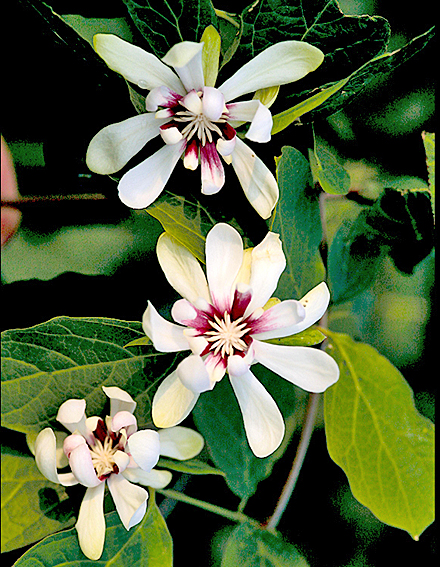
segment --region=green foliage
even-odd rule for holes
[[[434,430],[433,423],[418,413],[415,407],[411,389],[397,369],[374,349],[368,345],[354,342],[349,336],[327,331],[329,335],[329,345],[327,351],[337,360],[340,370],[340,379],[325,394],[325,426],[328,449],[331,457],[346,473],[354,496],[367,507],[383,522],[407,531],[416,539],[434,519]]]
[[[179,472],[197,475],[204,475],[208,474],[224,476],[223,471],[215,468],[202,461],[194,459],[189,460],[185,461],[180,461],[162,458],[160,458],[157,465],[160,469],[161,467]]]
[[[426,154],[426,159],[429,178],[429,189],[431,196],[433,211],[435,215],[435,133],[424,132],[422,135]]]
[[[316,345],[322,342],[326,337],[320,330],[315,327],[311,327],[300,333],[276,339],[270,339],[264,342],[267,342],[273,344],[285,345],[290,346],[311,346]]]
[[[313,175],[315,181],[319,183],[322,189],[327,193],[339,195],[348,193],[350,188],[350,177],[344,168],[340,160],[328,147],[321,139],[315,137],[314,149],[309,151],[310,164]]]

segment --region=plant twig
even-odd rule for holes
[[[96,193],[85,193],[81,194],[72,194],[50,195],[45,195],[26,197],[14,200],[1,200],[1,207],[12,207],[20,210],[32,208],[36,205],[51,203],[68,202],[97,201],[106,200],[107,198],[104,194]]]

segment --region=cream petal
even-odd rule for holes
[[[190,302],[194,304],[198,298],[202,298],[209,302],[211,301],[205,275],[198,261],[185,246],[181,244],[175,239],[166,233],[164,233],[158,238],[157,249],[157,256],[162,269],[169,283],[179,294]]]
[[[199,162],[199,150],[197,141],[193,140],[186,148],[184,158],[184,167],[193,171],[197,169]]]
[[[127,530],[140,522],[145,515],[148,496],[148,492],[144,489],[131,483],[121,474],[112,474],[108,479],[108,486],[110,491],[118,513],[122,523]]]
[[[79,544],[84,554],[90,559],[97,560],[101,557],[105,540],[105,522],[103,506],[105,484],[104,482],[95,487],[87,489],[80,508],[78,519],[75,527],[78,533]]]
[[[149,472],[145,472],[140,468],[128,468],[123,472],[123,476],[129,481],[156,489],[161,489],[168,485],[172,479],[172,473],[168,471],[154,469]]]
[[[223,156],[224,157],[230,156],[234,150],[235,149],[236,141],[236,136],[232,137],[234,138],[229,139],[225,139],[219,138],[217,141],[216,148],[219,154]]]
[[[144,313],[142,323],[144,331],[153,343],[155,349],[161,352],[175,352],[189,349],[188,342],[183,333],[184,328],[168,321],[161,317],[152,304],[148,301],[148,307]]]
[[[46,428],[39,433],[35,441],[34,447],[36,463],[39,470],[46,478],[52,482],[66,486],[78,484],[78,482],[72,473],[58,474],[57,470],[56,437],[51,428]]]
[[[211,381],[203,360],[200,356],[194,355],[192,354],[179,363],[177,370],[177,374],[183,385],[197,395],[201,393],[212,389]]]
[[[207,278],[213,303],[222,314],[230,309],[233,296],[233,291],[232,286],[243,262],[243,245],[241,237],[237,231],[232,227],[224,223],[218,223],[209,232],[206,239],[206,266]]]
[[[274,176],[266,166],[245,143],[237,137],[234,151],[231,155],[232,159],[232,165],[249,202],[262,218],[268,219],[279,197],[279,191],[277,183]]]
[[[262,340],[272,339],[286,336],[285,329],[301,322],[305,317],[305,309],[299,301],[293,300],[287,300],[273,306],[265,311],[259,318],[252,322],[252,338]]]
[[[136,155],[147,143],[159,134],[159,127],[167,122],[169,118],[157,120],[153,114],[141,114],[118,123],[112,124],[99,131],[93,138],[88,147],[86,157],[86,164],[91,171],[101,174],[110,174],[118,171],[124,167],[132,157]]]
[[[69,464],[73,473],[80,484],[87,487],[94,487],[98,485],[102,482],[97,476],[93,465],[89,447],[85,444],[80,444],[71,451],[69,459]]]
[[[203,114],[208,118],[213,121],[217,121],[221,116],[225,108],[225,103],[223,94],[217,89],[212,87],[204,87],[203,92]]]
[[[182,141],[183,137],[179,129],[175,126],[167,127],[169,125],[166,125],[162,128],[160,128],[160,133],[161,137],[166,144],[171,145],[177,144],[178,142]]]
[[[181,100],[181,105],[194,114],[201,114],[203,110],[203,104],[200,97],[195,90],[190,90],[188,94]]]
[[[243,417],[246,435],[251,449],[257,457],[263,458],[274,452],[280,445],[284,436],[285,428],[283,418],[275,402],[271,396],[263,386],[255,377],[250,370],[237,377],[229,373],[231,383],[239,404]]]
[[[252,141],[259,142],[270,142],[273,123],[272,115],[268,108],[262,104],[259,100],[253,100],[251,101],[247,101],[228,104],[227,107],[229,111],[228,120],[251,122],[250,127],[246,134],[246,138]]]
[[[66,437],[63,444],[63,450],[65,455],[69,460],[71,452],[80,445],[87,444],[83,436],[78,434],[73,434]]]
[[[112,418],[117,412],[122,411],[127,411],[131,413],[134,413],[137,404],[127,392],[118,387],[114,386],[107,387],[105,386],[101,386],[105,394],[110,400],[110,414]]]
[[[135,416],[130,412],[125,410],[121,410],[114,415],[111,421],[110,429],[114,432],[118,432],[122,429],[125,429],[128,437],[137,431],[137,421]]]
[[[185,149],[186,142],[184,140],[179,143],[164,146],[151,156],[126,173],[121,179],[118,185],[119,197],[124,204],[131,208],[138,209],[142,209],[147,207],[154,202],[164,188],[181,155]]]
[[[169,457],[180,460],[184,460],[191,459],[200,453],[204,445],[204,440],[201,434],[189,428],[179,426],[159,430],[160,446],[160,454],[166,457]]]
[[[157,431],[151,430],[141,430],[130,436],[127,443],[127,450],[131,455],[139,467],[148,472],[157,464],[161,447],[159,435]]]
[[[255,340],[253,343],[255,360],[259,362],[277,374],[294,384],[307,391],[319,393],[324,391],[338,380],[339,376],[339,369],[335,360],[326,353],[318,349],[308,347],[276,345]]]
[[[181,95],[185,94],[184,88],[180,80],[171,69],[165,65],[155,56],[134,45],[127,42],[112,34],[96,34],[93,40],[95,49],[110,68],[120,74],[126,79],[144,89],[152,90],[154,88],[162,86],[166,86]]]
[[[300,79],[310,72],[315,70],[323,61],[324,55],[319,49],[305,42],[295,41],[286,41],[272,45],[243,66],[229,79],[217,88],[224,94],[226,102],[235,99],[244,94],[256,91],[263,88],[281,85],[296,81]]]
[[[193,89],[199,91],[203,89],[204,83],[202,60],[202,52],[203,44],[188,41],[184,41],[173,46],[162,59],[163,62],[174,68],[184,86],[188,92]]]
[[[184,386],[178,376],[176,371],[163,380],[154,396],[152,406],[152,417],[155,425],[162,428],[171,427],[180,423],[189,415],[198,400],[199,394],[196,394]]]
[[[215,142],[208,142],[200,148],[201,175],[202,179],[202,194],[211,195],[217,193],[223,186],[225,182],[225,177],[223,165],[217,151]]]

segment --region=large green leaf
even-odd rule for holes
[[[70,398],[86,398],[88,415],[101,414],[107,401],[102,389],[103,385],[116,385],[126,390],[139,402],[136,414],[140,425],[150,422],[149,412],[150,396],[148,389],[168,373],[175,362],[176,355],[157,353],[151,345],[135,347],[136,352],[122,348],[129,342],[144,335],[140,323],[100,318],[77,318],[59,317],[28,329],[5,331],[2,335],[2,422],[4,426],[24,433],[38,432],[53,421],[62,402]]]
[[[319,250],[322,234],[318,193],[314,190],[309,163],[299,151],[291,147],[283,147],[282,155],[277,164],[277,176],[280,192],[280,197],[274,213],[271,231],[280,234],[287,261],[287,266],[280,278],[276,294],[280,299],[300,298],[307,292],[324,279],[325,271]]]
[[[354,496],[383,522],[408,531],[415,540],[434,519],[434,427],[431,421],[419,414],[415,407],[412,392],[400,372],[373,348],[365,344],[355,342],[349,336],[327,331],[329,335],[328,351],[338,363],[340,370],[340,379],[325,394],[325,426],[328,449],[331,457],[346,473]]]
[[[239,565],[246,567],[308,567],[308,562],[293,545],[283,540],[281,536],[247,523],[243,523],[234,529],[227,542],[222,560],[221,567],[235,567]]]
[[[314,144],[314,149],[309,149],[309,156],[311,168],[313,174],[314,180],[318,182],[321,187],[326,193],[335,194],[348,194],[350,187],[350,177],[343,166],[342,161],[334,151],[331,151],[329,147],[322,139],[315,137]]]
[[[429,190],[431,195],[432,207],[435,213],[435,133],[423,132],[422,135],[426,156],[426,160],[428,172]]]
[[[139,524],[127,531],[120,522],[117,511],[106,515],[106,538],[103,553],[99,561],[87,560],[79,547],[76,529],[68,530],[47,538],[26,552],[15,565],[19,567],[34,567],[39,564],[48,567],[55,567],[61,565],[65,567],[84,567],[98,564],[103,567],[149,567],[172,567],[172,541],[164,520],[154,500],[154,494],[151,490],[147,513]]]
[[[64,528],[71,526],[74,520],[71,513],[70,505],[66,500],[65,489],[60,485],[56,485],[46,480],[37,469],[34,458],[29,456],[14,454],[6,454],[2,453],[1,463],[2,501],[1,520],[2,524],[1,551],[5,552],[26,546]]]

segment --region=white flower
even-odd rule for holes
[[[237,137],[234,127],[245,122],[251,122],[245,137],[256,142],[266,142],[270,140],[272,125],[271,112],[258,100],[230,102],[238,97],[268,87],[283,85],[300,79],[321,65],[324,55],[320,50],[305,42],[287,41],[272,45],[247,63],[218,88],[214,88],[219,58],[206,70],[206,75],[215,78],[206,86],[202,62],[203,43],[184,42],[174,45],[162,60],[111,34],[98,34],[93,37],[95,49],[111,69],[119,73],[128,81],[150,91],[146,99],[146,113],[106,127],[96,134],[89,146],[86,159],[88,167],[96,173],[111,174],[118,171],[151,140],[160,134],[166,145],[125,174],[118,184],[119,196],[125,205],[136,209],[148,207],[161,193],[181,155],[186,168],[195,170],[201,162],[202,194],[216,194],[224,184],[224,170],[220,156],[233,167],[250,203],[263,218],[268,218],[278,198],[278,188],[274,176],[250,148]]]
[[[36,464],[43,475],[51,481],[66,486],[81,484],[88,487],[81,505],[76,527],[82,552],[90,559],[99,559],[102,553],[105,539],[105,521],[103,508],[104,490],[106,481],[123,525],[128,530],[141,521],[146,511],[148,492],[133,482],[154,488],[163,488],[171,481],[171,472],[153,469],[161,455],[183,460],[191,458],[198,454],[203,446],[203,438],[196,432],[180,426],[162,431],[138,430],[136,420],[133,414],[136,404],[129,394],[117,387],[103,387],[104,392],[110,399],[110,415],[104,420],[96,416],[85,418],[86,400],[69,399],[60,406],[56,419],[73,434],[65,438],[63,448],[72,472],[58,474],[56,436],[50,427],[40,432],[35,443]]]
[[[150,302],[143,316],[143,328],[157,350],[164,352],[191,350],[191,354],[161,383],[153,399],[152,417],[157,427],[172,427],[188,416],[196,403],[200,393],[211,390],[227,371],[242,413],[247,437],[255,456],[264,457],[272,453],[280,444],[284,435],[284,421],[276,403],[250,370],[251,364],[258,362],[292,383],[310,392],[322,392],[337,381],[339,372],[336,362],[323,351],[308,347],[275,345],[263,341],[287,336],[303,331],[321,318],[328,306],[330,292],[323,281],[299,301],[292,300],[282,301],[267,309],[263,309],[274,291],[286,263],[279,236],[270,232],[257,247],[243,251],[242,239],[237,231],[228,225],[220,223],[213,227],[206,237],[206,278],[200,265],[187,249],[165,233],[158,239],[157,250],[159,262],[169,282],[183,298],[174,303],[171,314],[176,324],[169,322],[161,317]]]

